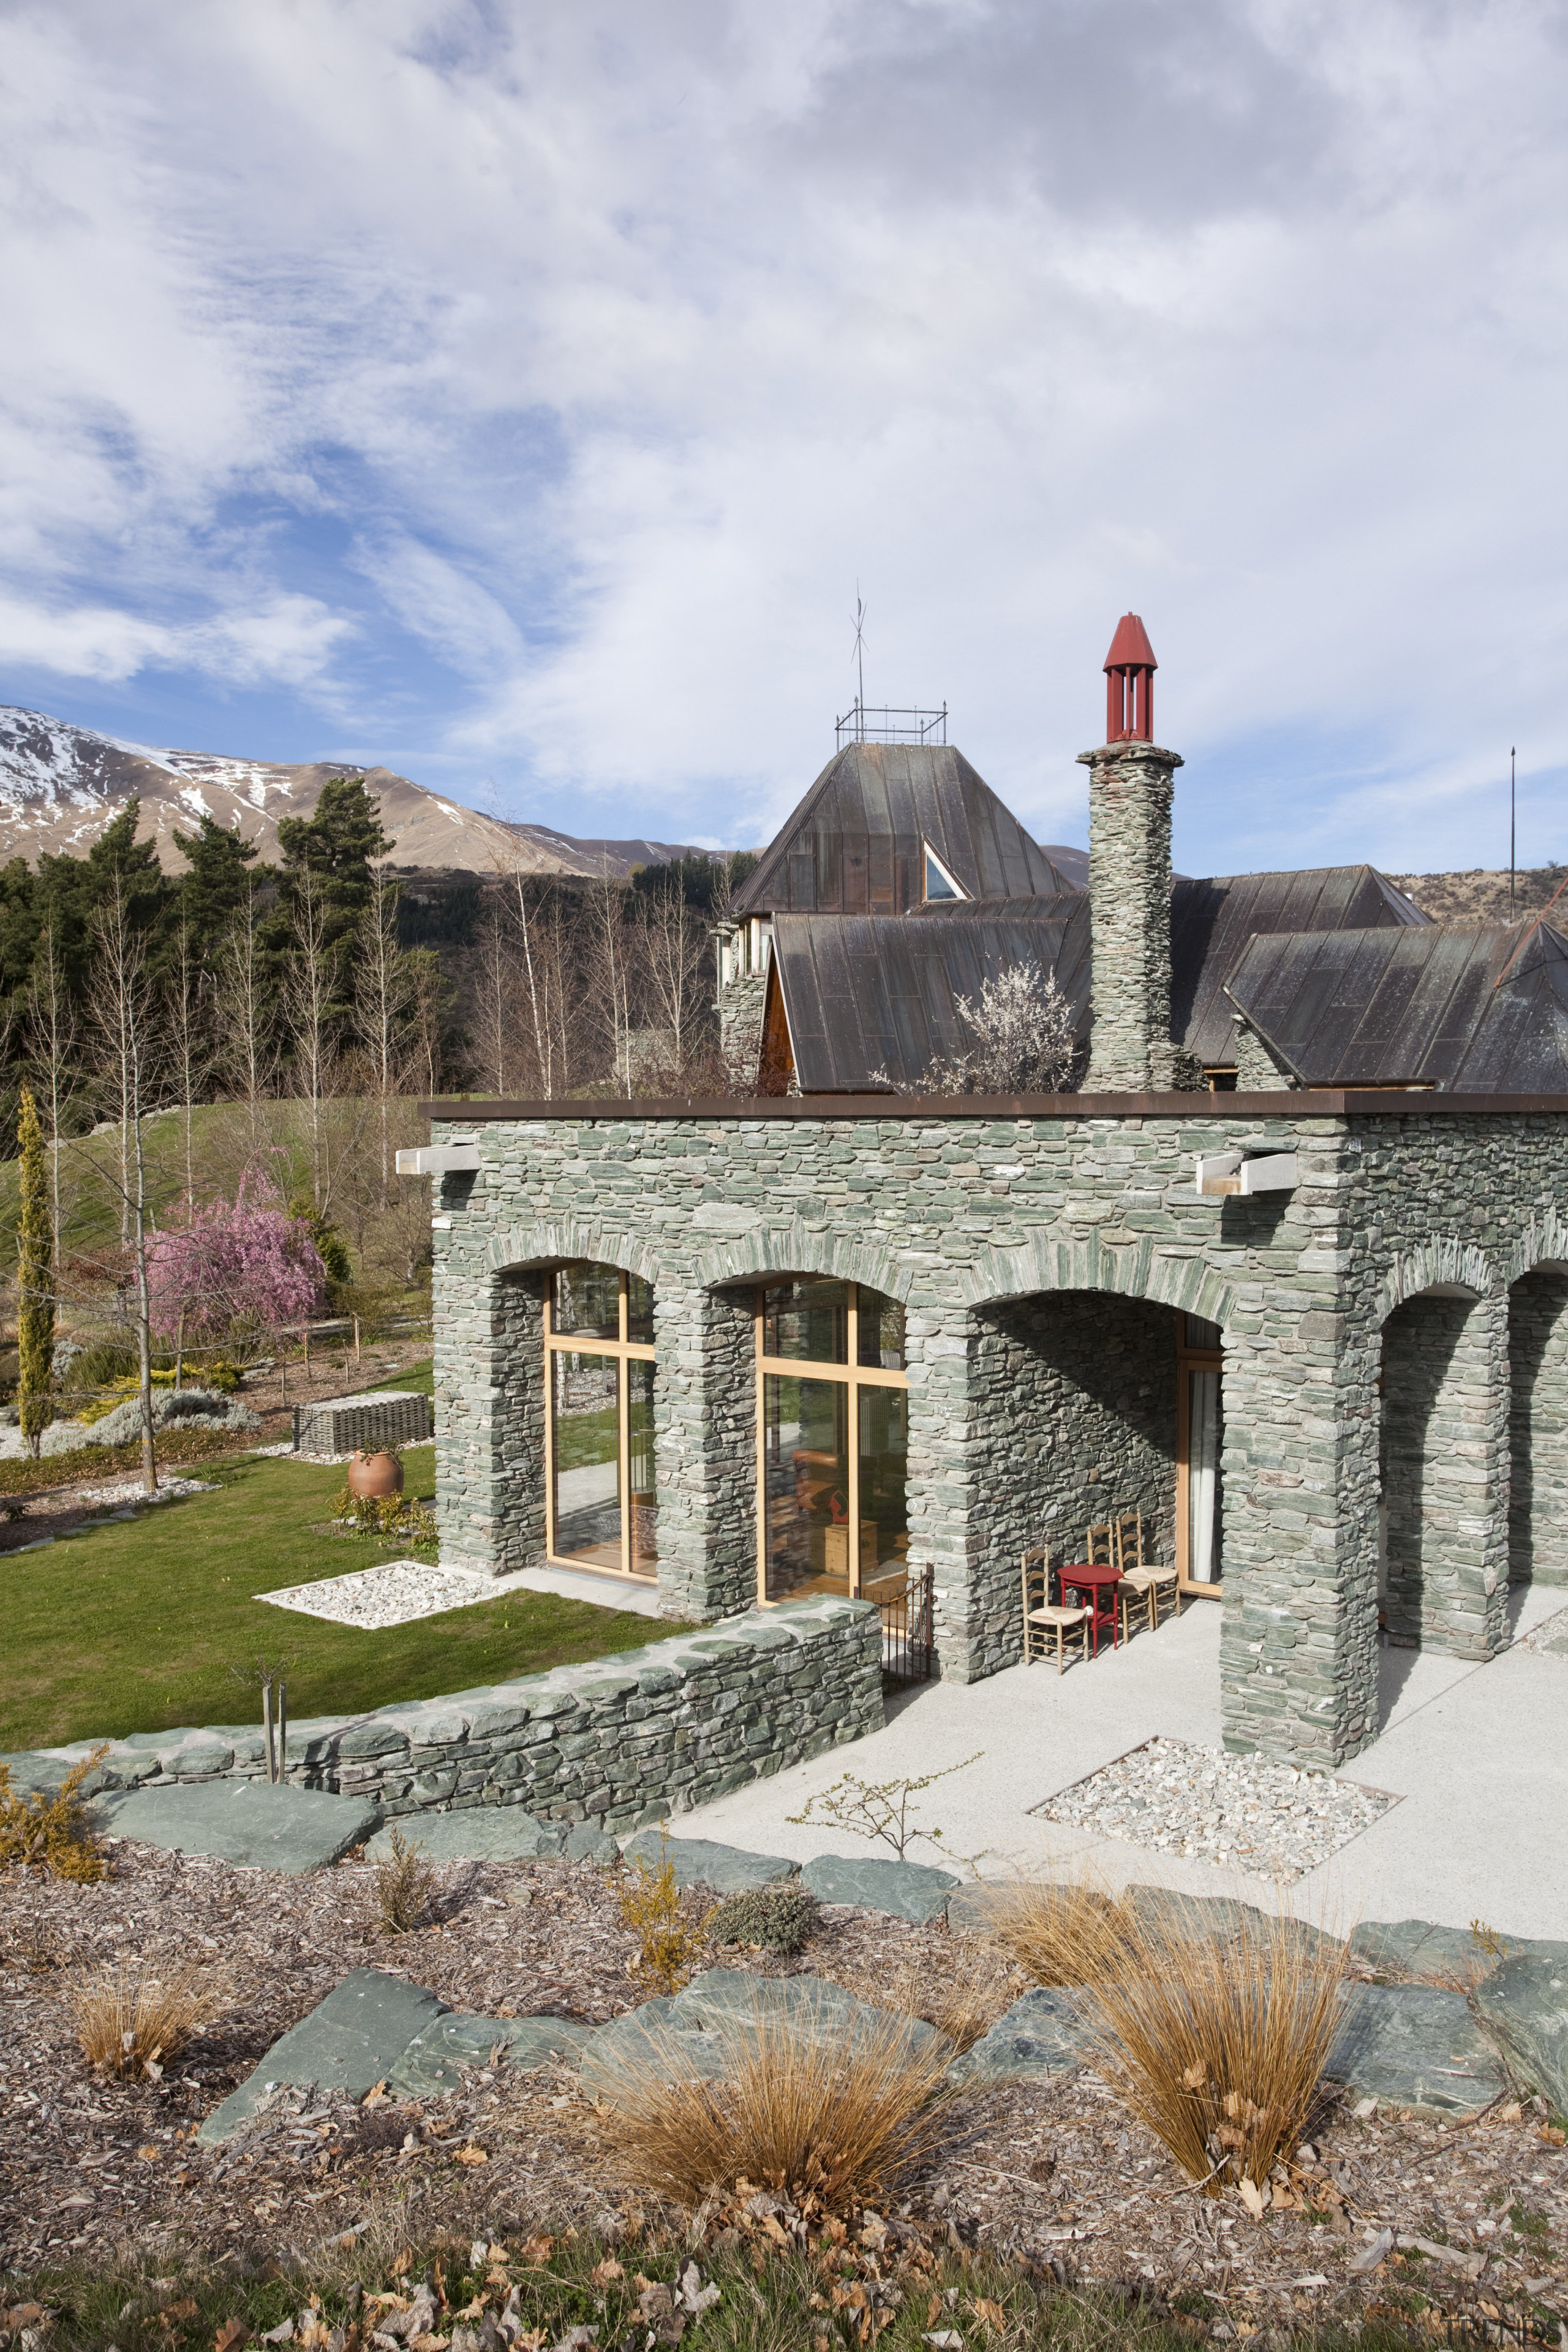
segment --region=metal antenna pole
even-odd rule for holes
[[[1516,748],[1510,746],[1510,920],[1513,920],[1515,908],[1516,835]]]
[[[858,672],[858,740],[865,740],[865,713],[863,664],[864,644],[863,629],[864,609],[858,581],[857,585],[857,620],[855,646]]]

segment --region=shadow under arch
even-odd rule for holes
[[[1568,1253],[1542,1248],[1511,1276],[1508,1293],[1508,1351],[1510,1391],[1509,1582],[1521,1603],[1528,1587],[1568,1584]]]

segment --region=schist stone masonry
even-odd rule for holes
[[[1148,638],[1124,623],[1111,652],[1112,738],[1090,761],[1089,906],[953,750],[855,743],[839,753],[747,884],[721,941],[721,988],[742,992],[731,1034],[760,1037],[756,1097],[702,1102],[433,1102],[431,1149],[408,1160],[433,1178],[439,1515],[444,1559],[500,1573],[544,1561],[654,1582],[669,1615],[723,1618],[802,1596],[859,1596],[884,1610],[931,1575],[939,1672],[971,1681],[1020,1659],[1019,1555],[1036,1544],[1068,1563],[1112,1507],[1142,1512],[1146,1552],[1174,1565],[1194,1604],[1224,1607],[1223,1705],[1227,1744],[1326,1767],[1374,1739],[1380,1633],[1480,1661],[1506,1643],[1509,1580],[1568,1581],[1568,1096],[1555,1009],[1565,944],[1545,923],[1447,935],[1368,868],[1172,887],[1172,754],[1150,739]],[[963,1043],[962,1009],[988,973],[1035,958],[1073,1000],[1084,1091],[1024,1099],[919,1094],[919,1071]],[[1303,1001],[1277,995],[1316,956],[1328,971],[1458,974],[1443,1008],[1363,1022],[1352,979]]]

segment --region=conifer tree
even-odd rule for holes
[[[18,1228],[18,1285],[19,1423],[34,1457],[38,1456],[41,1434],[52,1415],[47,1395],[51,1385],[55,1320],[54,1277],[50,1193],[43,1136],[31,1088],[23,1086],[18,1129],[20,1151],[20,1217]]]

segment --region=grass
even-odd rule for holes
[[[904,2021],[891,2016],[848,2044],[760,2006],[734,2039],[734,2065],[724,2080],[684,2080],[684,2054],[677,2033],[650,2030],[651,2055],[646,2064],[621,2067],[600,2084],[602,2125],[632,2185],[696,2210],[711,2196],[748,2195],[748,2186],[768,2184],[803,2210],[824,2217],[850,2216],[873,2199],[883,2199],[938,2148],[952,2095],[943,2084],[952,2052],[940,2041],[918,2049]]]
[[[5,1559],[7,1673],[0,1683],[0,1751],[250,1718],[254,1705],[230,1676],[260,1654],[287,1656],[290,1720],[443,1695],[642,1645],[651,1631],[647,1618],[542,1592],[510,1596],[393,1628],[368,1632],[270,1607],[251,1596],[406,1556],[407,1543],[321,1536],[342,1470],[289,1460],[227,1457],[203,1465],[218,1491],[160,1505],[136,1521],[110,1525]],[[428,1498],[434,1488],[434,1447],[405,1451],[406,1490]]]
[[[220,1996],[209,1964],[195,1960],[161,1964],[136,1958],[112,1963],[70,1985],[68,1995],[80,2045],[91,2068],[113,2075],[146,2075],[156,2081],[197,2030],[216,2014]]]

